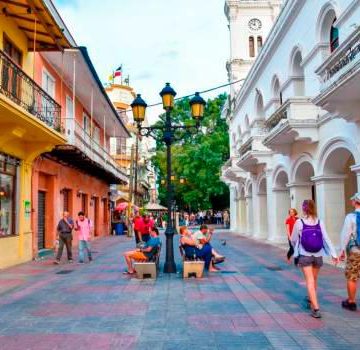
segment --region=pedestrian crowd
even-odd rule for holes
[[[345,272],[345,276],[347,283],[348,298],[342,301],[341,306],[345,309],[356,312],[357,308],[356,300],[357,282],[360,276],[360,192],[354,194],[350,199],[354,211],[346,215],[341,235],[341,242],[339,255],[336,251],[328,235],[323,221],[318,218],[314,200],[305,200],[302,205],[302,211],[303,215],[299,217],[296,208],[290,208],[285,223],[289,245],[289,249],[287,253],[287,259],[289,263],[293,255],[295,265],[301,269],[305,280],[307,291],[307,295],[304,301],[307,308],[311,309],[311,316],[315,318],[321,318],[320,307],[317,294],[319,273],[323,263],[323,257],[330,256],[335,266],[341,261],[346,260]]]
[[[211,209],[206,211],[205,210],[201,210],[195,213],[193,212],[185,212],[187,211],[180,212],[179,218],[179,222],[180,226],[190,226],[206,224],[222,225],[226,228],[230,228],[230,216],[228,210],[220,211],[216,211]]]
[[[286,257],[289,264],[293,256],[296,267],[301,269],[305,280],[307,295],[304,301],[313,318],[321,318],[320,307],[317,293],[319,273],[323,263],[323,257],[330,256],[335,265],[346,259],[345,274],[347,285],[348,298],[342,301],[342,307],[351,311],[357,311],[356,297],[357,289],[357,282],[360,276],[360,191],[350,198],[354,211],[346,215],[341,234],[341,243],[338,255],[330,239],[323,221],[318,218],[314,200],[305,200],[302,205],[302,215],[300,216],[295,208],[290,208],[285,223],[286,230],[289,246]],[[212,247],[211,242],[214,230],[208,228],[206,222],[229,225],[229,211],[220,212],[208,211],[210,212],[200,211],[196,213],[181,213],[180,246],[183,250],[187,259],[204,260],[206,269],[210,272],[215,272],[220,269],[215,265],[224,261],[225,257],[220,254]],[[69,263],[73,262],[72,249],[73,231],[77,233],[79,254],[79,263],[84,263],[86,256],[91,263],[92,257],[90,241],[92,234],[93,224],[84,212],[80,211],[75,221],[70,217],[68,212],[64,210],[62,218],[57,225],[57,236],[58,248],[54,263],[59,264],[65,245]],[[161,246],[158,229],[155,227],[162,224],[161,220],[151,215],[135,213],[132,222],[136,248],[123,254],[127,268],[126,274],[132,274],[136,272],[133,266],[133,262],[150,261]],[[187,227],[194,224],[200,224],[200,229],[193,233]]]

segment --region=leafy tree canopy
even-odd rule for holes
[[[227,94],[222,94],[217,97],[207,101],[203,119],[198,134],[187,134],[183,131],[177,131],[182,134],[181,140],[173,143],[172,148],[172,172],[175,177],[173,184],[175,188],[175,199],[179,208],[195,211],[199,209],[223,209],[229,207],[229,195],[228,188],[220,179],[220,168],[229,157],[229,145],[228,126],[225,120],[221,118],[221,110],[227,98]],[[171,115],[172,121],[180,124],[189,125],[194,124],[191,115],[188,97],[176,102]],[[166,180],[166,148],[161,139],[162,132],[159,132],[155,155],[152,160],[159,174],[159,180]],[[159,181],[159,197],[162,204],[166,206],[166,186]],[[161,115],[157,125],[163,127],[165,120],[165,115]],[[179,179],[185,177],[185,184],[180,184]]]

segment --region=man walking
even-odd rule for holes
[[[341,234],[341,244],[340,259],[344,261],[346,253],[346,262],[345,275],[347,282],[348,299],[344,300],[342,303],[342,307],[351,311],[357,311],[356,297],[357,287],[357,282],[360,276],[360,191],[351,197],[351,204],[356,210],[346,216]]]
[[[72,231],[74,227],[74,223],[70,216],[68,211],[64,211],[62,219],[59,222],[57,226],[57,239],[59,242],[59,246],[56,258],[57,259],[53,262],[56,264],[60,264],[61,257],[63,252],[64,244],[66,247],[68,260],[69,264],[73,262],[72,257]]]
[[[85,253],[84,255],[85,248],[87,251],[87,255],[90,263],[92,261],[92,257],[90,245],[91,233],[92,227],[92,223],[90,219],[85,216],[84,212],[80,211],[78,214],[78,220],[76,220],[75,230],[78,231],[79,247],[79,263],[84,263]]]

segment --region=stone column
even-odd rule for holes
[[[247,228],[247,224],[246,205],[246,201],[245,197],[243,197],[239,199],[239,216],[240,214],[239,223],[239,228],[240,232],[242,235],[246,234]]]
[[[290,191],[291,207],[294,208],[301,214],[302,210],[302,204],[304,200],[313,198],[312,197],[312,187],[313,183],[311,182],[304,182],[300,183],[292,183],[288,185]]]
[[[288,214],[288,210],[290,207],[290,191],[286,188],[273,188],[272,191],[273,200],[271,209],[273,214],[272,218],[270,222],[271,226],[271,231],[270,229],[271,235],[269,240],[280,243],[286,242],[287,238],[285,224],[285,220]]]
[[[360,164],[355,164],[357,165],[351,166],[351,171],[355,172],[356,173],[357,181],[357,191],[360,192]]]
[[[316,186],[317,202],[317,209],[319,218],[324,222],[326,229],[331,240],[335,246],[338,246],[340,242],[340,234],[345,215],[345,206],[344,183],[346,176],[342,175],[323,175],[311,178],[315,181]]]
[[[253,204],[252,195],[246,195],[245,200],[246,209],[245,207],[246,213],[246,235],[248,236],[252,236],[254,235],[253,220]]]
[[[236,190],[236,186],[234,185],[230,185],[230,229],[232,231],[236,231],[238,225],[237,224],[237,209]]]
[[[267,213],[268,212],[267,207],[267,194],[265,193],[259,192],[258,188],[256,188],[255,195],[253,196],[254,230],[254,237],[256,238],[263,239],[267,237],[267,231],[268,227],[267,222],[268,222]]]

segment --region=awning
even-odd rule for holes
[[[167,211],[167,208],[159,204],[155,203],[148,203],[145,207],[144,206],[145,210],[150,211]]]

